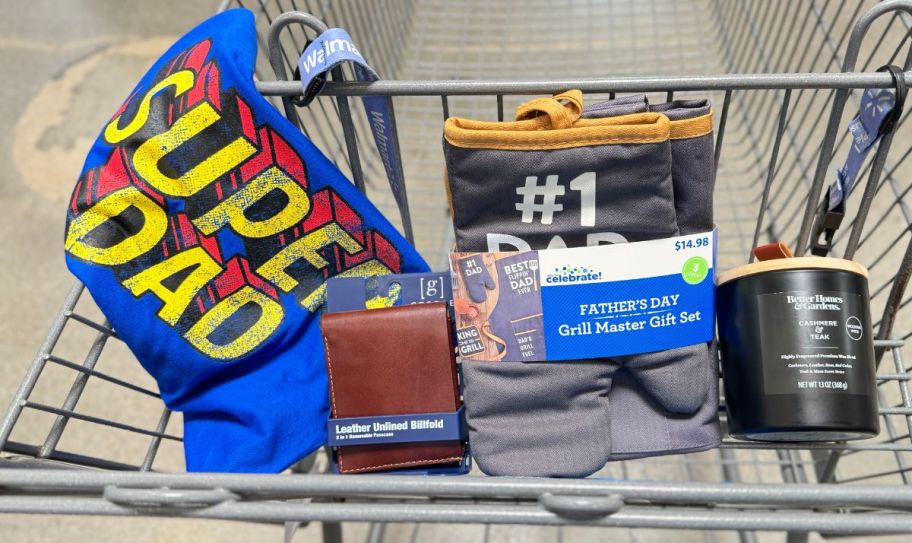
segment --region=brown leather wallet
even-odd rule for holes
[[[332,414],[333,418],[431,413],[456,411],[460,406],[452,329],[447,304],[442,302],[379,309],[323,314],[321,323],[329,377]],[[340,474],[398,469],[426,465],[453,464],[461,461],[465,447],[458,441],[346,446],[337,448],[336,458]]]

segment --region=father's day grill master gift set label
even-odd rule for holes
[[[454,296],[459,318],[457,336],[461,355],[467,359],[491,361],[546,361],[628,355],[676,348],[712,340],[714,330],[714,231],[698,234],[648,241],[589,247],[494,253],[452,253],[451,260],[454,278]]]

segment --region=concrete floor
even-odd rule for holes
[[[0,410],[4,410],[73,279],[64,267],[62,245],[65,204],[86,153],[98,131],[145,70],[177,36],[215,10],[215,2],[85,0],[68,3],[39,0],[14,10],[10,0],[0,0],[0,69],[6,84],[0,87],[0,254],[4,255],[0,278],[8,286],[0,313]],[[486,1],[422,0],[409,22],[416,31],[402,54],[404,60],[397,76],[406,79],[577,77],[606,75],[588,50],[599,46],[610,60],[610,75],[641,73],[717,73],[725,71],[721,53],[701,28],[704,2],[653,2],[676,20],[678,30],[671,32],[654,13],[629,0],[591,7],[608,26],[604,30],[584,11],[563,13],[574,24],[552,29],[549,2],[534,0],[524,28],[515,24],[511,10],[488,10]],[[30,516],[0,516],[0,541],[123,542],[127,533],[132,542],[280,541],[284,534],[282,526],[207,521]],[[447,234],[441,175],[440,124],[442,120],[439,98],[417,98],[395,102],[419,248],[435,266],[442,262]],[[729,183],[717,193],[717,219],[726,237],[719,258],[741,263],[745,236],[730,225],[753,227],[757,201],[741,198],[760,178],[753,157],[738,147],[748,142],[741,102],[734,103],[719,183]],[[670,532],[473,526],[392,525],[385,540],[494,541],[665,541]],[[601,475],[651,480],[721,480],[718,455],[714,452],[610,465]],[[92,381],[79,407],[89,413],[149,427],[154,424],[161,406],[138,395],[126,396]],[[72,423],[62,447],[134,464],[144,451],[147,441],[123,442],[118,434]],[[781,482],[780,464],[772,453],[741,452],[739,458],[744,482]],[[155,386],[119,344],[114,344],[103,355],[104,370],[142,386]],[[71,372],[47,370],[34,395],[58,406],[72,379]],[[450,99],[451,114],[491,120],[496,111],[493,97]],[[31,415],[22,419],[13,437],[21,442],[42,443],[50,418]],[[154,468],[176,472],[183,468],[179,445],[166,443]],[[76,332],[62,337],[58,350],[80,358],[92,334]],[[386,213],[393,215],[393,204],[375,167],[368,192]],[[736,541],[733,533],[674,533],[677,541]],[[529,53],[528,28],[555,33],[559,46],[544,44]],[[293,541],[316,541],[320,533],[316,526],[300,529]],[[335,2],[343,19],[357,16],[352,1]],[[475,30],[474,39],[444,31],[456,23]],[[637,37],[661,34],[666,42],[663,49]],[[364,536],[366,525],[346,525],[346,536]],[[885,453],[864,458],[886,466],[895,461]],[[306,126],[320,126],[319,114],[305,113]],[[506,97],[506,117],[522,97]],[[327,151],[334,143],[315,134],[314,141]],[[98,315],[88,298],[79,304],[88,314]],[[180,434],[180,419],[175,415],[168,430]],[[780,541],[781,535],[762,536],[760,541]],[[720,105],[720,93],[711,98]],[[580,29],[571,37],[569,27]]]

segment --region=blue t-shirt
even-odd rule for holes
[[[327,378],[318,320],[328,277],[427,271],[428,267],[415,250],[317,148],[254,89],[257,37],[252,13],[238,8],[210,18],[185,35],[151,68],[99,136],[89,154],[68,206],[65,260],[146,370],[156,378],[163,400],[172,409],[184,413],[184,443],[188,471],[273,472],[282,470],[325,443],[328,412]]]

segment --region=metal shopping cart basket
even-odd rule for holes
[[[528,97],[577,88],[595,96],[646,92],[661,98],[711,95],[716,106],[717,221],[720,232],[719,265],[724,268],[743,263],[756,243],[784,238],[802,253],[809,248],[818,201],[836,163],[844,157],[850,142],[843,128],[857,109],[860,89],[892,87],[891,75],[873,70],[888,62],[912,68],[912,0],[886,2],[811,0],[789,2],[708,0],[587,2],[578,0],[511,2],[426,0],[364,1],[228,0],[221,8],[246,7],[256,11],[261,44],[257,87],[339,165],[405,232],[432,262],[441,267],[452,239],[442,186],[441,123],[449,114],[503,119],[510,107]],[[826,444],[772,444],[725,441],[719,451],[610,464],[596,479],[572,480],[466,477],[336,476],[324,474],[325,457],[315,454],[284,475],[181,474],[179,418],[163,408],[154,388],[78,284],[72,287],[0,425],[0,512],[96,515],[157,515],[283,523],[322,522],[326,540],[341,538],[340,522],[369,522],[368,538],[382,541],[386,523],[453,523],[558,525],[558,540],[571,525],[626,529],[613,535],[638,541],[648,529],[678,529],[675,538],[756,541],[767,532],[786,532],[790,542],[832,536],[912,533],[912,398],[906,341],[912,334],[912,297],[905,290],[912,271],[912,131],[903,115],[894,136],[885,138],[861,171],[865,185],[835,239],[833,254],[857,259],[869,268],[877,337],[881,435],[867,441]],[[387,80],[371,84],[346,82],[347,72],[336,71],[322,96],[307,108],[299,107],[300,83],[290,80],[299,51],[324,27],[322,21],[347,28]],[[382,95],[394,106],[411,206],[399,207],[377,179],[384,179],[357,96]],[[146,407],[126,413],[117,408],[121,396]],[[642,72],[671,74],[643,78]],[[550,79],[527,79],[536,72]]]

